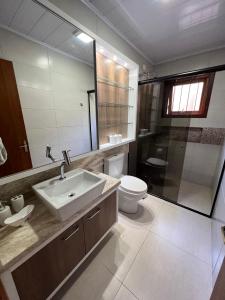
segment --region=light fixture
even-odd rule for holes
[[[117,61],[117,56],[115,54],[113,57],[114,62],[115,61]]]
[[[93,38],[92,38],[88,35],[85,33],[81,32],[77,34],[76,37],[80,40],[85,43],[89,43],[93,41]]]
[[[103,54],[104,53],[104,49],[102,48],[101,47],[99,51],[101,51],[99,52]]]

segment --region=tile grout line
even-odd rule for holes
[[[130,271],[130,270],[134,263],[140,251],[148,237],[149,232],[147,231],[149,230],[143,229],[146,231],[146,235],[137,252],[128,270],[126,275],[125,276],[123,280],[122,280],[115,275],[103,262],[101,262],[102,264],[113,276],[114,277],[121,283],[120,287],[116,294],[114,298],[115,299],[120,290],[122,286],[124,287],[130,292],[138,299],[136,300],[140,300],[139,299],[125,284],[123,284]]]
[[[173,245],[187,254],[188,254],[196,258],[197,259],[198,259],[202,262],[208,265],[212,268],[212,263],[210,262],[208,262],[194,254],[191,253],[181,247],[177,246],[176,244],[172,242],[168,239],[164,237],[158,233],[156,232],[150,227],[148,228],[147,226],[147,229],[148,231],[153,233],[160,237],[161,238],[167,241],[172,245]],[[175,208],[177,207],[174,204],[170,203],[166,203],[166,201],[164,200],[162,201],[165,201],[165,203],[161,203],[160,207],[163,206],[169,206]],[[160,198],[159,198],[159,199],[163,200]],[[195,212],[194,214],[196,214]],[[185,208],[184,209],[185,211]]]
[[[202,259],[201,258],[194,254],[189,252],[180,246],[179,246],[172,242],[168,239],[164,237],[158,233],[154,232],[153,230],[149,229],[149,233],[150,232],[156,235],[160,238],[166,241],[174,247],[175,247],[181,251],[195,258],[196,259],[197,259],[211,268],[211,263],[209,263],[206,261]]]

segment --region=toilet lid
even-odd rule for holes
[[[160,166],[160,167],[164,167],[168,165],[168,162],[164,160],[157,158],[151,157],[147,159],[147,162],[153,165]]]
[[[129,176],[127,175],[121,178],[121,186],[124,190],[135,193],[142,193],[146,191],[147,191],[147,185],[144,181],[133,176]]]

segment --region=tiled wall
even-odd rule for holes
[[[205,145],[201,141],[197,143],[189,142],[187,143],[184,166],[183,178],[201,184],[209,186],[215,189],[215,185],[214,178],[217,177],[217,161],[218,161],[221,149],[221,145],[214,145],[217,143],[207,143],[205,137]],[[178,118],[174,118],[172,121],[172,126],[179,127],[185,126],[202,129],[204,134],[207,133],[207,137],[210,136],[210,130],[217,129],[217,131],[225,128],[225,117],[224,113],[225,93],[225,71],[221,71],[216,73],[210,102],[208,111],[207,118],[198,118],[186,119]],[[225,49],[220,49],[222,50],[213,51],[199,55],[192,56],[187,58],[181,59],[174,61],[155,66],[155,71],[159,77],[160,76],[172,74],[223,64],[225,63],[224,56],[225,58]],[[161,123],[164,125],[171,121],[167,119],[161,119]],[[210,128],[207,132],[206,128]]]
[[[93,68],[88,65],[53,51],[48,48],[5,30],[0,28],[0,57],[6,59],[13,61],[14,68],[25,124],[31,155],[33,168],[50,162],[45,157],[45,148],[48,143],[53,147],[53,155],[58,159],[61,155],[61,151],[65,149],[71,149],[72,156],[90,151],[90,138],[89,127],[87,90],[94,89],[94,77]]]
[[[24,178],[2,185],[0,185],[0,197],[1,201],[8,201],[12,197],[19,194],[25,194],[25,201],[26,199],[26,194],[32,192],[32,185],[56,176],[59,176],[60,172],[60,168],[56,167]],[[104,172],[104,158],[120,153],[129,153],[129,145],[127,144],[125,145],[116,147],[110,150],[104,151],[99,152],[94,154],[93,153],[86,157],[72,162],[71,166],[66,166],[65,172],[77,168],[83,168],[91,171],[95,171]],[[124,165],[125,172],[127,168],[127,162],[125,158]]]
[[[196,143],[188,142],[186,145],[185,157],[184,161],[182,177],[185,180],[193,182],[199,184],[208,186],[213,188],[214,179],[216,171],[217,164],[220,154],[221,146],[208,144]]]

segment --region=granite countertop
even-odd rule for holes
[[[90,204],[79,212],[74,215],[67,220],[62,222],[58,221],[53,215],[52,216],[46,207],[42,202],[36,195],[32,193],[28,196],[25,199],[26,204],[34,204],[35,207],[30,219],[26,222],[24,226],[15,228],[10,226],[0,228],[0,273],[1,273],[9,268],[40,245],[69,224],[74,220],[74,221],[79,219],[85,211],[95,203],[97,199]],[[106,182],[103,191],[101,195],[98,199],[100,199],[109,192],[114,189],[120,184],[120,180],[116,179],[104,174],[100,173],[97,175],[106,179]]]

